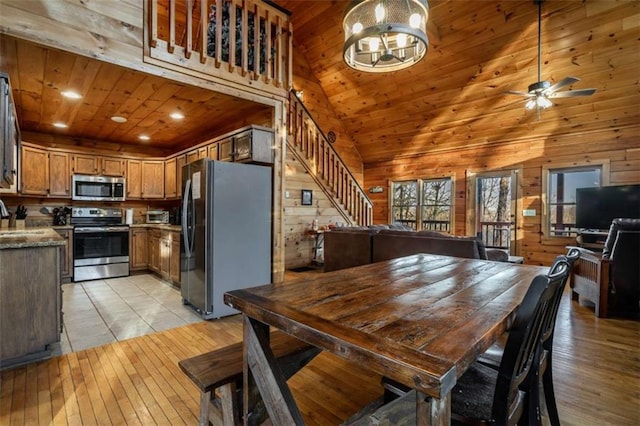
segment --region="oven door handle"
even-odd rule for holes
[[[78,227],[74,228],[74,233],[85,233],[106,232],[128,232],[128,228],[124,227]]]

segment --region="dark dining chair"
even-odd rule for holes
[[[451,407],[453,423],[489,424],[504,425],[527,424],[541,424],[541,419],[537,410],[537,370],[540,364],[541,348],[540,339],[546,319],[553,311],[554,296],[567,277],[569,265],[565,262],[565,267],[558,273],[536,276],[532,282],[516,312],[498,369],[476,362],[459,378],[451,393]],[[395,393],[400,397],[415,401],[415,394],[410,395],[413,391],[402,393],[404,386],[384,377],[385,395]],[[384,416],[382,407],[376,415],[380,418]],[[408,415],[415,415],[415,410],[409,410]]]
[[[549,270],[549,276],[560,273],[564,273],[564,279],[554,295],[552,306],[552,310],[545,320],[540,340],[542,351],[540,357],[540,363],[537,374],[539,379],[532,383],[537,383],[541,380],[544,393],[545,402],[550,422],[553,426],[559,426],[559,418],[553,385],[552,366],[552,356],[553,340],[557,315],[564,290],[574,263],[580,256],[580,250],[574,247],[570,247],[566,255],[557,256]],[[499,367],[504,350],[504,344],[509,332],[508,330],[500,339],[478,358],[479,363],[486,365],[495,369]],[[538,404],[533,408],[540,411],[539,396],[537,398]]]

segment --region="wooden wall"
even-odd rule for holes
[[[330,103],[323,89],[314,75],[306,59],[304,49],[294,44],[293,69],[293,75],[294,89],[303,91],[303,103],[326,136],[329,131],[335,132],[336,140],[333,145],[357,181],[363,185],[363,162],[351,136],[346,129],[342,121]]]
[[[311,264],[312,250],[315,240],[305,233],[311,228],[313,220],[317,218],[319,223],[319,227],[326,227],[330,222],[335,224],[344,221],[338,211],[332,206],[330,201],[320,189],[313,179],[305,170],[301,163],[288,153],[286,159],[285,175],[286,179],[285,188],[284,210],[285,256],[285,267],[288,269]],[[301,189],[309,189],[313,191],[313,206],[301,206]]]
[[[520,255],[525,257],[525,263],[548,265],[556,255],[564,253],[566,245],[575,245],[575,238],[546,238],[542,232],[542,189],[543,167],[576,165],[597,160],[608,160],[610,167],[609,185],[640,184],[640,125],[614,129],[608,129],[586,133],[577,132],[569,136],[537,138],[502,144],[491,148],[472,148],[444,151],[418,157],[411,157],[365,165],[365,187],[382,185],[386,191],[381,194],[370,194],[374,207],[374,223],[387,223],[389,219],[388,183],[393,180],[436,177],[446,175],[455,175],[455,235],[470,235],[465,225],[467,194],[466,176],[469,171],[476,172],[522,168],[522,193],[517,214]],[[536,209],[536,217],[523,217],[521,209]]]

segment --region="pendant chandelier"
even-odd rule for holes
[[[424,57],[428,48],[428,39],[426,33],[426,24],[428,17],[428,5],[426,0],[355,0],[350,3],[345,12],[343,22],[345,37],[343,49],[344,62],[353,69],[369,72],[388,72],[400,70],[413,65]]]

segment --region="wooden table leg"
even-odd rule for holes
[[[256,385],[261,395],[272,423],[278,425],[303,425],[304,421],[279,366],[271,349],[269,341],[269,329],[267,325],[243,315],[244,335],[244,357],[245,361],[243,394],[244,404],[244,425],[248,425],[248,408],[249,398],[248,394],[249,370],[253,376]]]
[[[421,426],[443,426],[451,424],[451,397],[449,392],[443,399],[432,398],[421,392],[416,392],[416,425]]]

